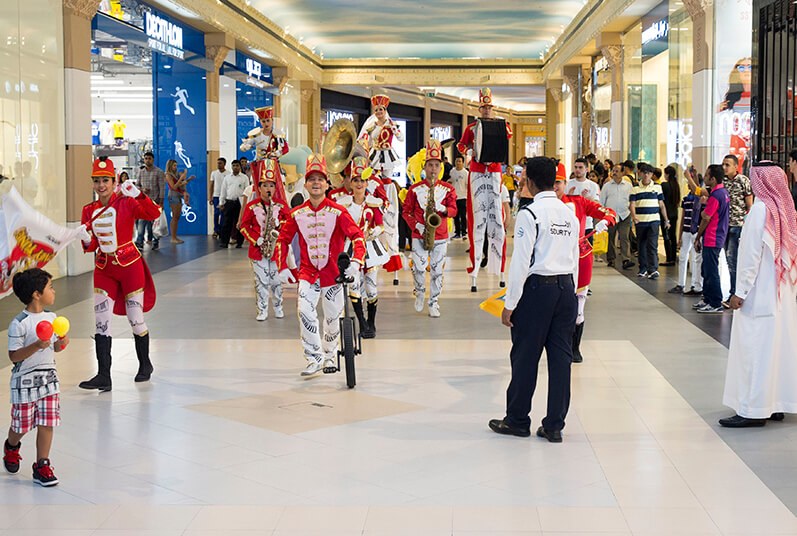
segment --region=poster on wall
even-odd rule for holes
[[[750,102],[752,35],[752,0],[715,0],[716,37],[717,43],[716,47],[714,86],[714,148],[713,161],[718,162],[727,154],[735,154],[740,162],[740,167],[745,165],[750,144]]]

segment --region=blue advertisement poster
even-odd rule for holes
[[[205,204],[207,198],[206,83],[204,70],[169,56],[153,51],[152,58],[153,85],[154,149],[157,166],[165,170],[168,159],[176,160],[179,173],[187,169],[187,176],[197,177],[187,184],[189,204],[183,203],[178,228],[178,234],[193,235],[207,235],[207,212]],[[167,217],[171,218],[170,207],[166,202]]]
[[[237,51],[236,56],[236,68],[247,76],[247,84],[236,80],[237,129],[238,143],[247,136],[249,131],[261,125],[254,110],[260,107],[273,105],[273,95],[269,92],[256,86],[263,84],[264,88],[273,81],[271,67]],[[253,149],[245,152],[238,150],[238,158],[245,157],[252,161],[255,154]]]

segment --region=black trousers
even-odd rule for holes
[[[455,229],[455,234],[462,236],[467,236],[467,199],[457,199],[457,214],[454,219]]]
[[[241,208],[241,203],[237,200],[227,200],[224,204],[221,233],[219,243],[225,246],[229,244],[232,235],[236,238],[237,245],[243,244],[244,238],[242,234],[235,228]]]
[[[507,393],[507,404],[506,421],[513,427],[526,429],[530,427],[531,400],[536,387],[539,363],[543,347],[547,355],[549,380],[548,387],[547,415],[541,423],[546,430],[563,430],[569,406],[573,334],[577,315],[577,301],[572,275],[553,276],[553,280],[534,275],[528,277],[525,283],[522,296],[511,318],[514,325],[511,329],[512,347],[510,355],[512,374]]]

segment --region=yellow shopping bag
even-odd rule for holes
[[[608,232],[604,231],[604,232],[593,234],[593,255],[598,256],[602,255],[607,253],[608,249]]]
[[[501,315],[504,308],[506,289],[502,289],[501,291],[478,305],[481,309],[496,317],[501,318]]]

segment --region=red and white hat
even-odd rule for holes
[[[486,87],[479,89],[479,107],[486,106],[493,106],[493,103],[490,89]]]
[[[371,97],[371,103],[373,107],[380,106],[386,107],[390,104],[390,99],[387,95],[379,94],[380,95],[375,95]]]
[[[261,107],[254,110],[260,120],[273,119],[273,106],[268,106],[264,107]]]
[[[566,181],[567,177],[566,173],[565,166],[562,162],[559,162],[557,166],[556,179],[556,181]]]
[[[355,156],[351,162],[352,168],[352,178],[358,177],[362,177],[365,171],[369,167],[369,163],[368,159],[362,156]]]
[[[258,185],[268,181],[273,182],[277,184],[279,173],[277,166],[277,161],[274,159],[268,158],[263,160],[259,170]]]
[[[107,177],[116,178],[115,170],[113,161],[104,156],[98,158],[94,161],[93,166],[92,177]]]
[[[437,160],[442,162],[442,149],[440,141],[435,139],[430,139],[426,144],[425,162],[432,160]]]
[[[325,159],[323,155],[318,153],[314,153],[307,157],[306,166],[305,178],[309,177],[313,173],[318,173],[322,174],[326,178],[328,178],[327,171],[327,167]]]

